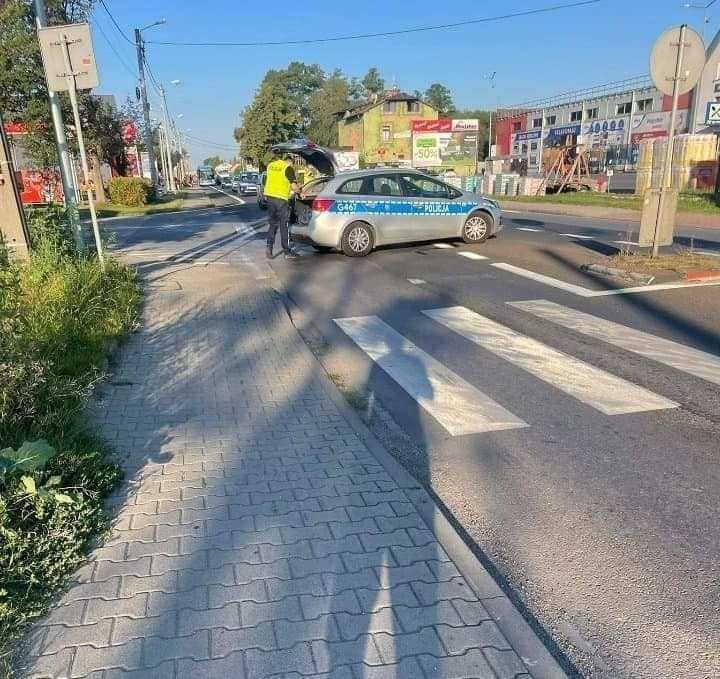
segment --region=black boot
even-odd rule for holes
[[[273,247],[271,244],[267,244],[269,245],[266,245],[266,258],[268,259],[272,259],[273,255]]]

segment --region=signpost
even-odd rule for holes
[[[720,103],[712,102],[708,102],[707,104],[705,120],[705,124],[709,126],[716,125],[720,125]]]
[[[95,202],[78,107],[77,89],[91,89],[98,86],[99,82],[88,23],[78,23],[38,29],[42,57],[49,89],[55,91],[68,91],[74,119],[83,173],[83,180],[87,194],[97,253],[101,268],[104,272],[104,261],[102,245],[95,207]]]
[[[691,90],[701,76],[705,63],[705,49],[701,36],[684,24],[666,30],[656,41],[652,50],[650,62],[650,72],[654,85],[663,93],[672,96],[672,104],[663,171],[663,180],[659,192],[651,192],[645,202],[639,236],[639,245],[652,244],[652,256],[657,257],[659,245],[670,245],[673,241],[674,220],[677,204],[678,190],[672,188],[672,158],[679,96]]]

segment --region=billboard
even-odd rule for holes
[[[437,120],[417,120],[412,122],[412,159],[413,167],[455,167],[461,165],[475,165],[477,160],[479,123],[478,119],[439,119]]]
[[[631,135],[631,142],[636,143],[644,139],[668,136],[667,135],[670,123],[671,112],[662,112],[658,113],[640,114],[632,120]],[[685,109],[677,111],[677,116],[675,133],[679,134],[687,131],[688,125],[688,111]]]

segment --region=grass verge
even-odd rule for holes
[[[60,211],[34,212],[31,220],[33,252],[30,263],[22,267],[11,264],[3,254],[0,258],[0,676],[12,676],[11,647],[28,622],[44,612],[66,578],[83,560],[90,539],[105,529],[103,499],[120,480],[120,468],[111,462],[105,444],[94,434],[83,413],[92,386],[99,379],[107,359],[108,345],[128,333],[135,323],[140,294],[134,272],[108,258],[104,275],[95,259],[79,259],[73,251],[69,231]]]
[[[110,203],[98,203],[96,206],[96,213],[99,218],[119,216],[140,216],[157,214],[179,210],[183,209],[187,194],[183,191],[182,193],[164,196],[150,203],[138,206],[127,206]],[[83,206],[79,209],[81,218],[86,219],[90,218],[89,208]]]
[[[623,252],[617,254],[607,259],[604,263],[611,267],[641,273],[655,273],[661,271],[670,271],[678,273],[684,273],[695,270],[720,269],[720,257],[704,255],[690,250],[684,250],[675,253],[667,254],[662,254],[655,258],[645,255]]]
[[[621,194],[613,194],[589,192],[571,192],[569,193],[535,196],[514,196],[500,199],[504,203],[538,203],[562,205],[585,206],[638,210],[642,210],[643,200],[640,196]],[[678,212],[710,214],[720,216],[720,208],[715,205],[713,194],[701,193],[681,193],[678,202]]]

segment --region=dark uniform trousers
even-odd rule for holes
[[[267,236],[267,245],[271,247],[274,245],[278,228],[280,228],[282,248],[284,252],[289,252],[288,227],[288,223],[290,215],[289,201],[274,197],[267,197],[268,213],[268,218],[269,226]]]

